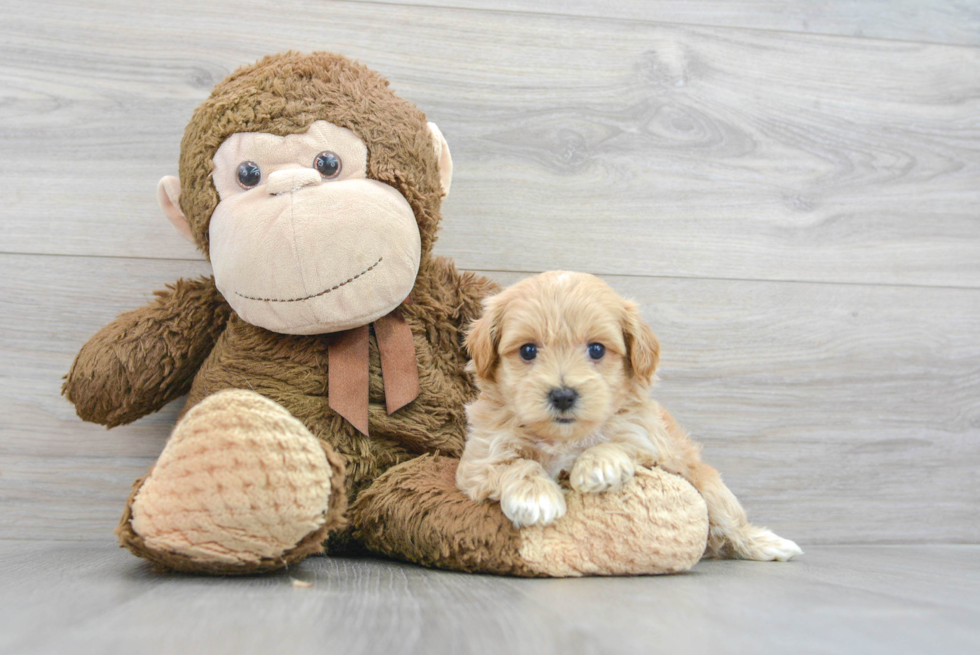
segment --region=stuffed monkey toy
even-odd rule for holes
[[[708,524],[703,500],[685,480],[655,469],[641,472],[623,491],[569,496],[567,517],[549,527],[514,528],[494,503],[474,503],[455,488],[454,471],[466,435],[464,405],[476,395],[465,369],[464,332],[496,285],[481,276],[459,272],[450,260],[433,255],[442,198],[449,190],[453,165],[445,139],[418,108],[395,95],[381,75],[340,55],[324,53],[272,55],[229,75],[193,114],[181,144],[179,176],[161,179],[157,200],[176,229],[200,248],[213,266],[213,277],[176,281],[146,306],[118,317],[84,345],[67,375],[63,391],[82,419],[111,427],[132,422],[187,393],[187,402],[157,463],[135,484],[116,532],[121,546],[160,566],[182,571],[227,574],[272,571],[319,552],[361,548],[430,566],[528,576],[675,572],[691,567],[704,553]]]

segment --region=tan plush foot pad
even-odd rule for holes
[[[495,502],[473,502],[455,487],[456,459],[427,455],[391,468],[357,499],[350,512],[358,537],[375,552],[425,565],[456,570],[528,576],[555,576],[659,574],[683,571],[694,565],[704,553],[708,532],[707,508],[701,496],[687,481],[658,469],[638,469],[635,479],[618,492],[591,494],[567,493],[567,515],[550,526],[515,529]]]
[[[146,477],[138,480],[116,533],[122,545],[138,555],[169,568],[190,572],[223,573],[252,573],[276,569],[321,551],[328,533],[343,526],[345,503],[343,460],[279,405],[252,391],[225,391],[211,396],[190,410],[175,428],[162,455]]]

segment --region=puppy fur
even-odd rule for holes
[[[796,544],[748,522],[744,510],[716,470],[700,461],[700,448],[649,394],[659,360],[659,344],[650,327],[641,318],[636,304],[617,295],[607,284],[590,274],[554,271],[523,280],[486,301],[484,315],[472,324],[465,342],[480,395],[467,409],[470,431],[457,471],[457,485],[474,500],[498,500],[505,515],[518,527],[549,524],[566,514],[564,494],[556,479],[565,470],[572,489],[583,494],[619,489],[633,477],[636,466],[656,466],[685,478],[700,491],[708,507],[710,530],[706,556],[785,561],[802,552]]]

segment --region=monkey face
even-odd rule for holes
[[[305,133],[281,136],[265,133],[235,133],[224,141],[214,156],[213,182],[221,200],[210,217],[210,256],[218,289],[242,319],[257,326],[285,334],[314,334],[340,331],[368,323],[392,311],[408,296],[414,285],[421,257],[421,238],[413,209],[397,189],[367,177],[367,148],[361,139],[350,130],[319,119]]]

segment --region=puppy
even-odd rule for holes
[[[748,523],[745,512],[716,470],[700,461],[700,449],[648,393],[659,361],[659,343],[649,326],[642,321],[635,303],[620,298],[608,285],[590,274],[554,271],[523,280],[486,301],[484,315],[472,325],[465,342],[480,395],[467,409],[470,429],[457,472],[457,486],[474,500],[499,500],[503,512],[517,527],[549,524],[566,514],[564,494],[555,479],[563,471],[568,472],[571,488],[584,494],[621,489],[633,476],[637,466],[656,466],[687,479],[700,491],[708,506],[710,531],[706,556],[785,561],[802,552],[795,543]]]

